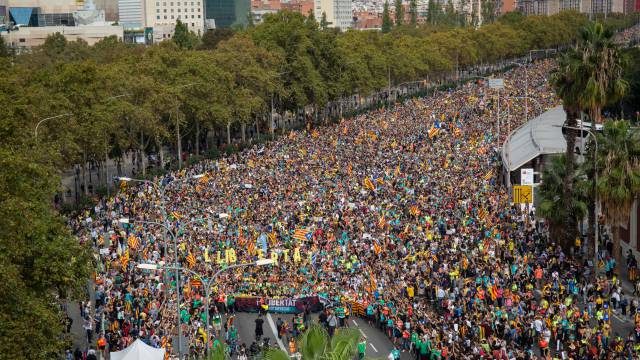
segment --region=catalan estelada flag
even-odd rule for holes
[[[189,254],[186,259],[190,268],[193,268],[196,264],[196,259],[194,255],[190,253]]]
[[[298,228],[300,229],[296,229],[294,233],[293,238],[299,241],[306,241],[311,240],[311,230],[302,228]]]
[[[487,211],[483,208],[481,208],[478,212],[478,218],[480,219],[484,219],[487,215]]]
[[[488,181],[489,180],[493,177],[493,170],[491,170],[485,174],[484,179]]]
[[[172,211],[170,215],[176,220],[179,220],[183,217],[176,211]]]
[[[190,285],[197,288],[201,287],[203,285],[201,280],[199,279],[195,279],[195,278],[190,280]]]
[[[364,181],[364,186],[368,188],[370,190],[375,190],[375,187],[371,180],[369,178],[365,178]]]
[[[417,205],[414,205],[410,207],[410,214],[413,216],[417,216],[419,214],[419,210]]]
[[[437,135],[440,129],[439,129],[432,125],[428,133],[429,138],[431,139]]]
[[[139,244],[139,239],[132,234],[132,235],[129,236],[128,241],[129,248],[136,250]]]
[[[459,137],[460,136],[462,132],[460,128],[458,127],[457,126],[454,130],[454,135],[455,137]]]

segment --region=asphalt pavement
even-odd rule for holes
[[[361,334],[365,337],[367,344],[367,358],[386,358],[393,348],[392,342],[388,339],[386,335],[371,325],[364,319],[352,316],[349,321],[349,327],[358,329]],[[289,322],[290,326],[293,319],[293,314],[281,314],[269,313],[263,317],[264,321],[263,329],[264,333],[263,337],[269,337],[271,346],[278,347],[289,354],[288,343],[286,339],[280,341],[277,336],[276,324],[278,319]],[[238,344],[246,343],[247,349],[255,339],[255,321],[258,317],[258,313],[236,313],[234,322],[238,330],[239,339]],[[402,360],[410,360],[413,358],[409,352],[404,352],[400,355]],[[313,314],[311,321],[316,322],[319,314]]]

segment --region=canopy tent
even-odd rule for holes
[[[110,360],[163,360],[165,355],[165,349],[161,348],[154,348],[146,344],[138,338],[135,342],[125,349],[121,351],[115,352],[110,352]]]
[[[557,106],[545,112],[539,116],[527,122],[511,133],[503,145],[502,156],[503,164],[508,171],[514,171],[540,155],[549,154],[557,154],[566,152],[566,141],[562,133],[561,126],[564,124],[566,116],[562,106]]]

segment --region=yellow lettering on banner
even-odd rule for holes
[[[276,266],[277,264],[278,266],[278,254],[276,252],[272,252],[271,254],[271,258]]]
[[[223,262],[221,256],[221,251],[217,251],[216,254],[216,264],[221,264]]]
[[[208,245],[205,249],[204,254],[205,262],[210,263],[211,261],[211,259],[209,257],[209,250]]]
[[[311,263],[312,261],[312,254],[310,251],[308,254],[308,263]]]
[[[284,262],[288,263],[290,259],[289,258],[289,251],[288,249],[284,249],[283,252],[284,258]]]
[[[294,262],[297,263],[301,262],[301,259],[300,250],[297,246],[295,249],[294,247],[294,251],[293,258]]]
[[[258,255],[258,259],[264,259],[264,254],[262,249],[256,249]]]
[[[225,251],[225,259],[228,264],[232,264],[236,263],[237,259],[236,253],[234,249],[230,248]]]

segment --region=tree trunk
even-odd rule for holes
[[[259,138],[260,136],[260,123],[259,119],[260,119],[259,115],[255,115],[255,122],[256,138]]]
[[[110,195],[110,182],[109,178],[108,159],[109,161],[108,152],[108,147],[105,147],[105,182],[107,194],[107,197],[111,196]]]
[[[87,150],[83,151],[83,162],[82,166],[83,186],[83,194],[86,196],[88,193],[87,172],[87,156],[86,151]]]
[[[231,137],[230,132],[231,122],[228,122],[226,127],[227,141],[227,145],[230,145],[231,143]]]
[[[159,165],[160,169],[164,169],[164,153],[162,143],[160,140],[159,136],[156,136],[156,145],[158,148],[159,159],[160,161]]]
[[[145,157],[144,148],[144,135],[142,131],[140,134],[141,139],[140,140],[139,159],[141,170],[144,178],[146,175]]]
[[[182,169],[182,147],[180,131],[179,117],[177,113],[176,114],[176,127],[177,147],[178,165],[178,169]]]
[[[563,249],[567,250],[571,248],[576,238],[576,221],[574,212],[570,211],[573,198],[573,193],[574,163],[575,159],[574,152],[575,150],[576,130],[567,129],[567,146],[566,151],[565,176],[563,180],[564,185],[563,200],[564,207],[567,211],[565,222],[565,229],[562,244]],[[570,127],[575,127],[577,123],[576,113],[571,109],[565,109],[567,120],[567,125]]]
[[[199,156],[200,152],[200,126],[199,121],[196,120],[195,123],[196,127],[195,138],[195,152],[196,156]]]
[[[246,143],[246,125],[243,121],[241,124],[241,130],[242,142],[243,144]]]
[[[622,258],[620,232],[620,227],[616,225],[611,226],[613,247],[612,249],[614,254],[613,255],[615,259],[616,263],[616,272],[618,279],[622,278],[625,268],[626,264],[624,262]]]

